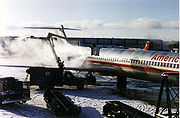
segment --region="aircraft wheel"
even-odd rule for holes
[[[117,86],[116,86],[118,90],[119,90],[121,95],[124,96],[126,95],[127,83],[127,77],[119,76],[117,76]]]
[[[126,89],[127,81],[127,77],[119,76],[117,76],[117,89],[118,87]]]

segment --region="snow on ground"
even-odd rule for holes
[[[106,101],[113,100],[117,100],[132,106],[138,109],[153,115],[155,111],[155,107],[147,104],[141,101],[133,100],[128,100],[127,98],[119,97],[118,95],[112,94],[112,90],[103,88],[102,87],[92,86],[86,86],[86,89],[82,90],[78,90],[70,88],[65,89],[61,88],[60,89],[61,92],[65,95],[69,96],[72,100],[76,104],[82,107],[82,110],[78,118],[103,118],[102,111],[103,113],[103,105],[104,107]],[[31,92],[31,100],[24,104],[20,104],[2,105],[0,107],[0,118],[56,118],[56,116],[50,111],[46,109],[45,101],[43,99],[43,91],[32,89]]]

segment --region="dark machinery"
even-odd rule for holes
[[[38,85],[40,89],[47,89],[52,88],[55,86],[61,86],[66,85],[73,86],[77,86],[78,89],[83,89],[84,87],[84,82],[86,82],[88,84],[92,85],[96,83],[96,78],[97,77],[93,76],[92,72],[87,74],[85,77],[81,77],[75,76],[69,71],[74,69],[72,68],[66,68],[63,61],[61,61],[60,57],[58,57],[54,48],[54,40],[57,40],[57,38],[67,39],[66,35],[64,31],[65,30],[78,30],[80,29],[68,28],[64,28],[62,24],[61,27],[25,27],[23,28],[34,29],[56,29],[60,31],[61,31],[64,36],[56,35],[58,34],[48,33],[47,37],[37,37],[31,36],[26,38],[35,39],[40,39],[48,42],[52,50],[54,56],[56,60],[56,62],[58,66],[57,68],[38,67],[27,66],[23,66],[13,65],[15,66],[7,65],[0,65],[0,66],[7,67],[15,67],[30,68],[26,70],[26,71],[28,75],[27,77],[29,77],[30,74],[30,85]]]
[[[121,102],[117,101],[108,101],[103,107],[103,115],[107,116],[109,118],[153,118],[152,116],[141,111],[136,109]]]
[[[18,103],[23,103],[27,101],[28,100],[30,100],[30,89],[29,82],[25,82],[19,81],[13,77],[6,77],[4,78],[0,78],[0,104],[6,104],[20,102]]]
[[[53,88],[55,86],[61,86],[66,85],[73,86],[77,86],[78,89],[83,89],[84,87],[84,82],[85,78],[81,77],[76,77],[69,71],[65,71],[64,63],[57,55],[54,48],[54,44],[53,40],[57,38],[54,37],[63,38],[67,39],[66,38],[66,36],[64,33],[64,37],[52,33],[48,33],[48,34],[47,38],[41,37],[31,37],[29,38],[38,39],[44,39],[48,41],[52,50],[54,56],[56,60],[57,64],[59,68],[54,68],[36,67],[31,67],[26,71],[29,75],[30,73],[30,84],[33,85],[39,85],[39,88],[42,89]],[[60,32],[64,32],[64,31],[62,26],[62,31]]]
[[[84,82],[85,78],[79,77],[75,77],[70,71],[66,71],[64,66],[64,62],[62,62],[55,52],[53,40],[54,40],[54,36],[61,38],[63,38],[61,36],[54,34],[50,33],[49,32],[46,40],[48,40],[51,47],[52,51],[54,55],[59,68],[55,68],[37,67],[31,67],[26,71],[29,75],[30,73],[30,81],[31,85],[39,85],[40,90],[41,89],[45,89],[44,95],[44,99],[46,103],[47,108],[53,112],[57,116],[74,116],[79,115],[81,111],[81,107],[74,104],[69,97],[64,96],[62,93],[57,90],[53,89],[54,86],[60,86],[67,85],[71,86],[73,85],[77,86],[78,89],[83,89],[84,87]],[[62,32],[66,39],[66,36],[64,32],[64,28],[62,26]]]
[[[104,115],[110,118],[168,118],[179,118],[179,107],[176,101],[177,100],[179,100],[179,95],[170,85],[168,81],[168,75],[177,75],[180,73],[163,73],[162,76],[162,80],[159,94],[156,111],[155,112],[155,116],[152,116],[146,113],[132,107],[122,103],[118,101],[107,101],[105,105],[103,107],[103,115]],[[164,89],[165,87],[166,94],[166,98],[167,106],[166,106],[162,109],[160,109],[161,102]],[[175,104],[176,109],[173,111],[172,112],[171,105]]]
[[[179,101],[179,93],[177,93],[169,83],[168,78],[168,76],[175,75],[179,75],[179,73],[163,73],[162,75],[162,79],[159,95],[157,104],[157,108],[155,113],[155,117],[167,117],[168,115],[168,118],[179,118],[179,106],[177,101]],[[160,110],[161,101],[163,96],[163,91],[165,91],[166,95],[166,106],[162,109]],[[176,109],[177,110],[172,111],[172,105],[174,105]]]
[[[72,86],[77,86],[77,89],[83,89],[84,87],[84,82],[85,78],[79,77],[74,76],[71,72],[62,70],[61,68],[54,68],[38,67],[31,67],[26,71],[29,75],[30,73],[30,84],[33,85],[38,85],[41,90],[50,89],[48,88],[53,88],[55,86],[61,86],[65,85]]]
[[[46,103],[47,108],[54,112],[56,116],[74,116],[79,115],[81,111],[81,107],[74,104],[69,97],[65,96],[60,92],[57,90],[53,89],[49,89],[45,91],[44,95],[44,99]]]

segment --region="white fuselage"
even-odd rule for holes
[[[86,58],[84,65],[86,67],[95,67],[93,68],[102,67],[106,68],[110,67],[113,68],[118,71],[119,74],[123,76],[136,78],[139,79],[144,79],[148,80],[159,81],[163,72],[175,73],[179,73],[179,61],[180,63],[179,57],[179,53],[166,52],[162,51],[150,51],[138,50],[134,50],[120,49],[122,50],[117,50],[119,51],[115,53],[102,56],[90,56]],[[179,75],[170,77],[170,80],[176,83],[178,83],[178,81]]]

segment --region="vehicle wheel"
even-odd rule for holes
[[[87,76],[86,78],[87,84],[92,85],[94,85],[96,82],[96,77],[94,76]]]
[[[84,89],[84,82],[83,81],[79,81],[78,83],[77,81],[77,89],[80,90]]]
[[[40,81],[39,88],[41,90],[45,90],[46,88],[46,87],[43,81],[41,83]]]
[[[54,85],[51,81],[43,80],[45,81],[41,81],[39,85],[39,89],[42,90],[46,90],[47,88],[50,89],[54,87]]]
[[[70,79],[74,78],[74,77],[73,73],[69,71],[65,71],[64,76],[66,78]]]
[[[75,83],[74,80],[75,77],[72,72],[68,71],[65,71],[64,76],[64,80],[65,84],[69,85],[70,86],[74,84]]]

